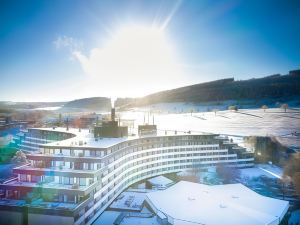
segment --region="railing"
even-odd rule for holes
[[[8,178],[7,180],[2,183],[5,184],[9,183],[13,181],[17,181],[18,179],[18,177],[11,177],[13,178]]]

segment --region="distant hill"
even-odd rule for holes
[[[184,102],[200,103],[213,102],[220,102],[228,100],[247,100],[276,99],[283,99],[295,98],[300,100],[300,70],[293,70],[295,71],[290,71],[288,75],[283,75],[277,74],[261,78],[245,80],[235,81],[234,78],[230,78],[192,85],[156,93],[140,98],[117,99],[116,106],[123,107],[135,107],[161,103]]]
[[[20,110],[25,109],[31,109],[47,107],[57,107],[61,106],[66,103],[64,102],[20,102],[4,101],[0,101],[0,109]]]
[[[64,105],[61,109],[63,111],[72,111],[76,110],[81,111],[87,111],[91,110],[96,111],[109,111],[111,108],[111,102],[110,98],[102,97],[94,97],[90,98],[86,98],[74,100],[66,103]]]
[[[176,102],[187,103],[221,105],[227,100],[227,104],[232,104],[230,101],[240,102],[247,101],[248,106],[261,106],[262,104],[273,105],[277,102],[287,102],[291,100],[298,106],[300,103],[300,70],[293,70],[295,71],[290,71],[288,75],[283,75],[277,74],[261,78],[236,81],[232,78],[224,79],[203,83],[183,87],[159,92],[140,98],[118,98],[115,103],[116,107],[120,107],[122,109],[145,106],[162,103],[178,103]],[[0,101],[0,111],[7,112],[18,109],[32,109],[36,108],[62,106],[59,110],[63,112],[74,111],[109,111],[111,108],[111,102],[110,98],[102,97],[94,97],[88,98],[79,99],[67,102],[18,102]]]

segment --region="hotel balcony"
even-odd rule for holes
[[[101,168],[97,170],[87,170],[77,169],[79,170],[69,168],[59,167],[51,167],[45,168],[33,167],[30,165],[22,165],[24,166],[17,167],[13,169],[13,173],[16,174],[25,174],[39,176],[44,176],[42,175],[51,176],[65,176],[70,177],[89,178],[93,178],[100,174],[100,173],[102,169]]]

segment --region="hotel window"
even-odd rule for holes
[[[85,186],[86,184],[86,178],[79,178],[79,185],[81,186]]]
[[[26,177],[27,179],[26,174],[20,174],[20,181],[26,182],[27,181]]]
[[[62,149],[61,152],[63,155],[70,155],[70,150],[68,149]]]
[[[31,177],[31,181],[33,182],[37,182],[41,181],[41,176],[37,176],[33,175]]]
[[[53,182],[54,180],[54,176],[45,176],[44,181],[47,182]]]
[[[63,184],[70,184],[70,178],[68,177],[63,177]]]

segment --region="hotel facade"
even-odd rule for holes
[[[1,221],[5,224],[73,224],[77,225],[90,224],[107,208],[118,195],[132,184],[154,176],[198,168],[203,169],[221,164],[225,164],[236,167],[252,167],[254,162],[253,153],[221,136],[214,134],[196,134],[141,136],[110,138],[96,137],[92,132],[85,130],[77,130],[62,128],[33,128],[28,130],[18,143],[21,150],[25,145],[27,154],[28,163],[13,169],[14,177],[0,184],[0,213]]]

